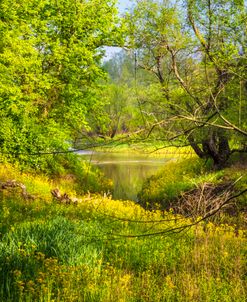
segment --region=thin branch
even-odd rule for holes
[[[181,232],[187,229],[199,224],[200,222],[204,221],[218,213],[226,204],[230,201],[239,197],[247,192],[247,188],[240,192],[235,195],[228,198],[220,205],[215,210],[211,211],[201,218],[192,223],[176,227],[171,227],[161,231],[151,233],[143,234],[133,234],[129,235],[121,234],[111,234],[112,236],[124,238],[136,238],[154,236],[162,235],[166,235],[170,233],[176,233]]]
[[[212,126],[218,128],[229,130],[237,130],[234,127],[230,126],[224,126],[219,124],[211,123],[207,121],[200,120],[193,117],[191,117],[180,115],[179,117],[183,119],[185,119],[199,124]]]
[[[167,43],[166,47],[169,52],[170,52],[172,61],[172,68],[177,79],[183,88],[192,99],[194,99],[196,103],[200,106],[202,106],[202,105],[199,99],[192,94],[189,89],[185,82],[180,75],[178,69],[176,59],[176,53]]]
[[[182,220],[192,217],[189,215],[181,217],[182,216],[169,219],[151,220],[136,220],[120,217],[115,216],[113,215],[109,215],[104,213],[102,214],[104,217],[108,217],[114,219],[118,221],[121,221],[135,223],[147,224],[152,223],[158,223],[169,222]]]

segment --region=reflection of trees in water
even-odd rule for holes
[[[133,200],[137,201],[137,194],[140,190],[142,186],[144,180],[152,175],[157,173],[158,169],[162,167],[168,159],[162,158],[148,158],[144,155],[139,155],[119,154],[99,152],[96,152],[90,155],[84,155],[84,158],[87,159],[98,166],[105,174],[107,177],[112,179],[114,183],[114,188],[113,197],[116,199],[120,199],[127,200],[125,199]],[[136,162],[130,162],[132,161],[138,161]]]
[[[114,188],[113,197],[119,199],[124,199],[137,200],[137,194],[139,190],[140,190],[144,180],[148,177],[156,173],[158,169],[162,166],[161,164],[147,165],[141,163],[131,164],[128,163],[124,164],[109,164],[103,165],[103,164],[99,166],[105,174],[105,175],[113,180],[114,184]]]

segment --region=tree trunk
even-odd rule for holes
[[[195,152],[200,158],[211,159],[212,159],[214,163],[214,168],[219,169],[223,168],[230,156],[231,152],[229,145],[229,142],[227,137],[221,130],[217,129],[215,130],[210,132],[205,139],[202,140],[202,147],[200,147],[198,143],[197,143],[192,135],[190,135],[188,139],[191,146]]]
[[[194,135],[189,135],[188,138],[188,140],[195,153],[201,158],[206,158],[206,155],[195,140],[193,136]]]

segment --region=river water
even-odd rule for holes
[[[89,161],[94,165],[98,166],[104,173],[107,177],[113,180],[114,185],[112,195],[114,199],[131,200],[138,201],[137,195],[141,188],[143,183],[146,178],[157,173],[159,169],[163,167],[170,159],[166,158],[162,158],[152,157],[145,155],[140,155],[124,153],[114,153],[82,151],[78,153],[86,160]]]

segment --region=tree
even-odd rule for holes
[[[0,150],[14,156],[19,160],[24,160],[29,163],[33,161],[33,165],[39,166],[42,158],[30,158],[27,154],[67,149],[69,140],[81,130],[90,128],[90,122],[89,115],[102,110],[104,105],[98,97],[99,80],[106,76],[101,66],[101,60],[104,54],[103,46],[115,44],[116,39],[121,45],[121,33],[114,1],[84,0],[41,1],[33,0],[15,1],[3,0],[0,4],[0,72],[1,77],[0,92],[0,113],[3,125],[0,134]]]
[[[139,1],[126,18],[129,23],[129,39],[130,47],[135,48],[138,55],[138,66],[152,74],[159,83],[164,98],[162,114],[156,116],[159,121],[159,125],[164,121],[167,140],[176,139],[183,137],[200,157],[213,159],[215,166],[221,167],[225,164],[229,157],[235,149],[231,149],[231,139],[238,146],[237,150],[245,151],[246,147],[241,148],[241,144],[246,144],[246,125],[242,117],[246,117],[246,47],[244,41],[246,41],[246,30],[244,21],[246,17],[245,3],[240,1],[233,2],[218,0],[190,0],[183,3],[186,13],[178,6],[172,2],[164,1]],[[166,131],[168,126],[170,132]]]

